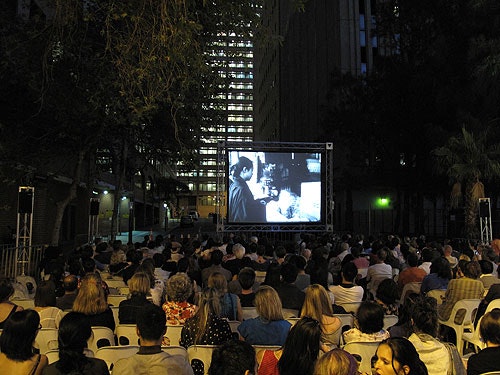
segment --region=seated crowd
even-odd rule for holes
[[[0,367],[9,373],[30,374],[110,374],[105,361],[88,356],[87,342],[94,326],[104,326],[115,332],[116,325],[135,324],[140,345],[137,354],[116,362],[111,370],[113,374],[214,374],[337,374],[356,375],[366,362],[376,374],[478,374],[500,370],[500,309],[487,310],[490,302],[500,298],[500,280],[498,276],[498,252],[491,247],[447,242],[426,242],[424,237],[410,239],[393,236],[366,239],[362,236],[302,235],[300,242],[272,243],[264,237],[253,236],[248,239],[242,234],[226,236],[219,244],[212,238],[174,240],[161,237],[126,247],[119,241],[82,247],[64,256],[54,248],[48,249],[42,264],[42,281],[35,286],[33,307],[26,310],[16,304],[15,291],[24,288],[8,279],[0,279]],[[484,347],[466,347],[472,353],[463,358],[463,342],[457,342],[455,332],[439,322],[450,320],[455,303],[464,299],[477,301],[475,322]],[[206,369],[200,361],[188,362],[185,357],[168,354],[161,348],[167,345],[179,345],[187,349],[193,345],[215,345],[210,368]],[[46,356],[32,347],[40,328],[58,329],[59,360],[50,364]],[[119,303],[117,318],[110,306],[111,297],[120,293],[111,281],[121,280],[129,295]],[[364,358],[352,348],[362,343],[376,343],[371,358]],[[179,342],[169,340],[168,326],[182,326]],[[397,323],[386,326],[387,317],[395,316]]]

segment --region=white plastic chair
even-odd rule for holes
[[[23,309],[32,309],[35,307],[33,299],[18,299],[16,300],[11,300],[11,302],[19,306],[23,307]]]
[[[481,301],[480,299],[464,299],[456,302],[453,307],[450,316],[446,321],[439,319],[439,324],[447,326],[451,328],[455,331],[456,335],[456,344],[459,354],[462,355],[463,353],[463,344],[462,340],[463,334],[465,329],[469,329],[472,333],[474,330],[473,322],[478,308]],[[457,314],[461,311],[465,311],[465,315],[461,321],[457,318]]]
[[[99,348],[95,353],[95,357],[101,359],[105,361],[109,369],[111,369],[112,364],[116,363],[120,359],[124,358],[128,358],[132,356],[138,352],[140,346],[134,345],[129,345],[125,346],[110,346]]]
[[[411,293],[420,294],[421,286],[422,282],[412,282],[405,284],[402,290],[400,300],[400,305],[402,305],[405,303],[406,299]]]
[[[252,345],[256,352],[263,350],[269,350],[274,351],[278,350],[282,348],[281,346],[269,345]]]
[[[356,315],[358,309],[361,304],[361,302],[346,302],[348,303],[338,304],[348,313],[350,313]]]
[[[117,306],[110,306],[111,311],[112,311],[115,324],[115,329],[116,331],[116,327],[119,323],[119,307]]]
[[[493,299],[488,305],[485,312],[489,312],[496,308],[500,308],[500,299]]]
[[[167,328],[165,336],[170,340],[170,346],[178,346],[180,341],[182,328],[183,328],[183,325],[168,325],[167,323]]]
[[[118,289],[122,287],[127,287],[127,286],[123,280],[124,279],[106,279],[103,281],[105,281],[109,288]]]
[[[361,373],[366,373],[371,374],[371,359],[375,354],[379,344],[379,342],[352,342],[344,345],[343,349],[351,354],[358,354],[361,358],[361,362],[358,371]]]
[[[441,305],[444,299],[446,293],[446,289],[435,289],[428,291],[426,294],[427,297],[432,297],[436,299],[437,303],[437,305]]]
[[[398,320],[398,316],[396,315],[385,315],[384,318],[384,323],[383,328],[386,330],[396,324],[397,324]]]
[[[474,352],[478,353],[477,352],[485,348],[485,343],[481,340],[479,327],[483,317],[481,317],[478,321],[477,326],[470,332],[464,332],[462,336],[463,341],[462,345],[467,345],[465,344],[469,343],[473,344]]]
[[[108,295],[107,300],[108,304],[114,306],[118,307],[121,301],[123,301],[127,299],[127,296],[121,295],[110,295],[112,294]]]
[[[255,307],[242,307],[242,312],[243,320],[246,320],[258,317],[258,314]]]
[[[47,357],[48,361],[48,364],[51,364],[59,360],[59,352],[56,348],[56,350],[49,350],[48,352],[44,353]]]
[[[208,374],[208,370],[210,366],[213,350],[219,346],[215,345],[192,345],[187,348],[187,351],[190,364],[192,365],[192,361],[196,359],[202,361],[204,368],[204,374],[206,375]]]
[[[286,319],[289,318],[299,317],[299,311],[294,309],[284,309],[286,308],[282,309],[284,318]]]
[[[44,354],[50,351],[58,349],[58,329],[54,328],[43,328],[39,330],[35,339],[35,347],[39,348],[40,354]]]
[[[117,338],[117,342],[118,346],[125,346],[138,345],[138,337],[136,328],[136,324],[118,324],[115,329]]]
[[[292,327],[301,319],[299,318],[294,317],[291,317],[284,319],[289,322],[290,324],[291,322],[291,327]]]
[[[266,275],[267,272],[265,271],[255,271],[256,276],[255,281],[260,283],[264,282]]]
[[[96,326],[92,326],[92,330],[93,334],[89,339],[87,343],[88,343],[88,348],[95,353],[99,347],[108,346],[115,346],[115,339],[113,331],[107,327]],[[102,339],[104,343],[98,342]]]

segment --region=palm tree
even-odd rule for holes
[[[488,142],[488,128],[476,135],[468,131],[463,126],[461,136],[451,137],[445,146],[436,148],[432,152],[436,159],[436,168],[439,173],[445,174],[449,177],[452,188],[450,198],[451,208],[457,208],[463,195],[463,187],[465,191],[464,201],[465,218],[465,233],[468,238],[477,238],[478,233],[477,220],[479,199],[485,196],[483,181],[487,181],[500,175],[500,145],[492,142]]]

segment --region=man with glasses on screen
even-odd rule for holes
[[[234,222],[265,222],[266,218],[266,203],[273,198],[255,199],[247,183],[251,178],[253,174],[253,164],[251,160],[246,157],[241,156],[236,164],[234,165],[232,170],[233,180],[229,188],[229,207],[230,211],[229,216],[229,221]]]

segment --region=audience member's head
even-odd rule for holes
[[[296,266],[292,264],[288,263],[284,263],[281,267],[280,272],[282,279],[285,283],[291,284],[295,282],[297,278],[298,274],[298,270]]]
[[[56,366],[61,373],[80,373],[83,369],[88,360],[84,354],[84,350],[87,346],[87,340],[92,336],[92,331],[90,323],[87,317],[83,314],[75,312],[69,312],[60,321],[58,332],[59,360]]]
[[[222,263],[223,255],[222,251],[217,249],[211,252],[211,261],[213,265],[219,265]]]
[[[79,291],[73,305],[73,311],[82,313],[86,315],[95,315],[103,312],[108,309],[108,305],[106,299],[104,290],[102,286],[100,277],[95,274],[88,274],[82,279]]]
[[[315,365],[314,370],[314,374],[319,375],[358,375],[358,365],[356,359],[349,353],[341,349],[337,348],[329,351],[318,358]]]
[[[427,375],[428,373],[426,366],[421,360],[414,346],[407,338],[395,337],[384,340],[380,343],[378,347],[374,358],[375,362],[373,367],[375,368],[377,374],[390,374],[421,375]]]
[[[376,253],[377,258],[379,262],[385,262],[385,261],[387,257],[387,251],[383,249],[379,249]]]
[[[390,305],[395,304],[398,299],[399,301],[399,292],[397,283],[392,279],[387,278],[381,281],[377,288],[376,293],[376,298],[383,302],[386,305]]]
[[[346,262],[342,267],[341,274],[347,283],[348,282],[353,283],[356,278],[358,273],[358,269],[356,266],[353,262]]]
[[[148,304],[137,311],[136,321],[138,333],[141,340],[141,345],[143,345],[145,341],[153,343],[157,342],[161,342],[166,330],[166,316],[162,308],[153,304]]]
[[[7,278],[3,277],[1,278],[0,279],[0,303],[8,301],[10,297],[14,294],[14,289],[11,280]]]
[[[323,315],[333,316],[332,304],[330,299],[328,293],[324,287],[318,284],[311,284],[306,288],[304,301],[300,315],[303,316],[308,316],[317,320],[321,321]]]
[[[410,268],[411,267],[417,267],[418,265],[418,257],[416,253],[410,252],[407,257],[407,262]]]
[[[132,276],[127,283],[131,295],[141,295],[146,296],[150,291],[150,284],[151,286],[150,276],[143,272],[135,272]]]
[[[65,292],[72,293],[76,291],[78,286],[78,278],[74,275],[68,275],[64,277],[63,282],[63,287],[65,291]]]
[[[485,314],[482,318],[480,326],[480,335],[483,341],[488,344],[492,344],[496,346],[500,344],[500,309],[496,308],[491,311]]]
[[[235,243],[232,249],[233,253],[237,259],[241,259],[244,257],[245,253],[245,247],[241,244],[239,243]]]
[[[451,266],[448,260],[442,257],[439,257],[434,260],[431,264],[430,269],[430,273],[435,273],[438,277],[450,280],[451,279],[453,274],[452,273]]]
[[[0,351],[10,359],[16,361],[25,361],[29,359],[33,356],[33,344],[40,328],[40,316],[36,311],[31,309],[16,312],[5,322],[2,334],[0,336]]]
[[[367,333],[369,334],[378,332],[383,329],[384,321],[384,311],[382,307],[378,304],[373,302],[365,301],[360,304],[357,313],[357,319],[359,328],[363,333]]]
[[[493,265],[490,261],[486,260],[482,259],[484,260],[480,260],[479,263],[481,269],[481,273],[484,274],[492,274],[493,272]]]
[[[40,282],[35,294],[34,300],[35,306],[40,307],[56,306],[56,301],[55,286],[53,282],[49,280],[50,281],[44,281]]]
[[[192,295],[193,291],[193,285],[189,276],[185,273],[178,273],[168,278],[166,285],[166,294],[169,301],[180,302],[186,301]]]
[[[437,336],[438,330],[437,302],[435,298],[419,296],[413,302],[410,309],[410,313],[413,324],[413,328],[415,332],[420,333],[424,333],[430,335],[434,337]]]
[[[227,292],[228,284],[227,285],[227,280],[224,275],[223,275],[219,272],[213,272],[209,277],[207,283],[208,288],[213,288],[222,293],[222,294]]]
[[[470,262],[466,263],[464,269],[462,269],[464,276],[469,278],[476,279],[480,276],[481,272],[481,268],[478,262],[476,261],[472,261]]]
[[[249,267],[246,267],[241,269],[238,275],[238,280],[243,290],[250,290],[255,282],[256,274],[254,269]]]
[[[216,348],[213,352],[210,367],[208,371],[208,375],[245,375],[256,374],[256,356],[255,349],[249,344],[243,341],[237,340],[231,340]]]
[[[261,318],[267,321],[283,320],[282,304],[278,294],[275,289],[267,285],[263,285],[259,287],[256,293],[254,301],[257,313]]]

